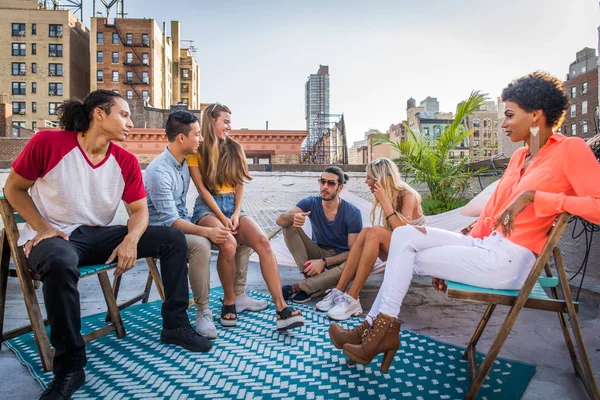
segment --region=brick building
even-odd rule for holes
[[[80,56],[89,52],[89,31],[74,14],[66,10],[40,10],[37,0],[1,0],[0,5],[0,77],[0,93],[9,93],[13,114],[12,123],[22,128],[37,129],[55,123],[57,106],[70,97],[83,98],[89,91],[89,58]]]
[[[154,19],[115,18],[113,21],[106,18],[91,18],[91,34],[90,67],[91,90],[101,89],[117,91],[128,100],[142,99],[148,106],[167,110],[171,104],[182,103],[188,104],[191,109],[199,109],[199,68],[189,48],[182,48],[180,44],[180,26],[178,21],[171,21],[171,37],[166,37],[166,23],[161,30]]]
[[[596,50],[589,48],[585,48],[576,54],[576,60],[570,65],[569,72],[563,86],[570,100],[570,106],[561,130],[564,135],[571,136],[578,136],[586,139],[595,135],[595,122],[594,120],[595,110],[598,106],[598,72]]]

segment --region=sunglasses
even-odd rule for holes
[[[334,180],[328,180],[321,178],[319,178],[318,181],[321,186],[326,185],[330,187],[334,187],[340,183]]]

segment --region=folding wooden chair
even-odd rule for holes
[[[5,341],[25,333],[33,331],[34,336],[40,355],[42,366],[46,371],[51,371],[53,363],[53,354],[45,328],[49,321],[43,319],[39,304],[36,295],[33,280],[39,281],[40,276],[30,271],[27,265],[23,249],[17,245],[19,234],[16,224],[25,222],[14,210],[4,196],[0,195],[0,212],[4,226],[0,239],[0,335],[0,345]],[[116,301],[111,286],[107,271],[116,267],[116,262],[108,265],[103,264],[78,267],[80,271],[80,278],[97,275],[100,283],[112,322],[101,328],[83,336],[85,343],[115,331],[118,338],[123,338],[126,334]],[[15,329],[7,332],[3,332],[3,327],[7,286],[7,280],[9,273],[9,261],[12,254],[17,276],[19,280],[30,322],[30,325]]]
[[[570,215],[564,212],[558,218],[541,253],[520,290],[493,290],[452,282],[447,282],[447,297],[452,298],[489,304],[471,339],[463,356],[469,365],[470,387],[465,399],[474,399],[483,383],[522,309],[529,308],[556,312],[563,332],[575,373],[582,381],[586,390],[591,398],[600,400],[600,395],[583,339],[577,315],[578,304],[573,302],[569,285],[560,250],[556,246],[570,219]],[[506,305],[511,307],[491,347],[479,367],[477,363],[475,347],[497,305]],[[564,313],[568,314],[579,354],[579,360],[569,331]],[[558,278],[553,277],[548,262],[551,255],[554,257]],[[562,292],[562,299],[557,295],[559,286]],[[543,269],[546,273],[546,277],[539,277]],[[544,288],[549,288],[551,296],[547,294]]]

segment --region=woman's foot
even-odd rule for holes
[[[283,331],[294,328],[299,327],[304,325],[304,319],[300,311],[295,310],[291,307],[288,306],[279,311],[276,312],[277,317],[276,322],[278,332],[279,331]]]
[[[361,344],[352,344],[348,343],[343,346],[344,354],[354,361],[367,366],[377,354],[384,353],[384,355],[380,370],[386,374],[400,345],[399,335],[400,331],[400,323],[394,318],[380,313],[374,321],[370,329],[363,338]]]
[[[227,305],[223,303],[221,310],[221,316],[220,321],[222,326],[227,327],[232,327],[236,326],[237,322],[237,315],[235,303],[233,304]]]
[[[359,316],[363,314],[363,310],[359,299],[355,299],[346,293],[342,293],[339,297],[336,298],[334,307],[327,312],[327,316],[331,319],[336,320],[346,320],[350,318],[355,316]]]
[[[334,346],[339,349],[342,349],[345,344],[360,344],[362,339],[366,332],[370,329],[370,325],[366,319],[360,325],[352,329],[346,330],[336,323],[332,323],[329,328],[329,335]]]

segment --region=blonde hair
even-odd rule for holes
[[[398,203],[397,199],[403,197],[407,192],[413,194],[417,199],[420,209],[421,198],[420,194],[403,180],[400,175],[397,165],[390,159],[382,157],[373,161],[366,166],[366,170],[367,176],[379,182],[384,189],[385,197],[393,207],[397,216],[408,225],[408,220],[401,213],[396,210]],[[370,215],[371,219],[371,223],[374,227],[378,208],[379,210],[379,215],[377,219],[377,224],[390,228],[390,226],[382,208],[376,198],[374,198]]]
[[[215,132],[214,124],[222,112],[231,113],[229,108],[218,103],[215,103],[208,106],[204,111],[201,123],[201,134],[205,140],[199,144],[198,152],[202,160],[201,166],[199,166],[203,182],[209,192],[214,195],[217,191],[217,186],[236,186],[242,184],[252,179],[249,173],[245,153],[242,146],[228,136],[223,140],[219,140]]]

